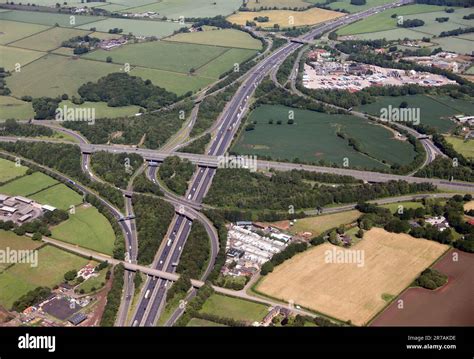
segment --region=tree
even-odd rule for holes
[[[267,275],[267,274],[272,272],[274,268],[274,266],[272,262],[270,261],[268,261],[262,265],[260,273],[262,275]]]
[[[109,63],[113,62],[112,61],[112,57],[111,56],[107,56],[106,58],[106,62]]]
[[[42,239],[42,237],[41,233],[37,232],[35,232],[32,237],[32,240],[38,241]]]
[[[363,229],[359,229],[357,233],[357,237],[359,238],[363,238],[364,234],[364,233]]]
[[[74,280],[76,278],[77,274],[77,270],[71,270],[67,272],[64,275],[64,279],[69,282],[70,281]]]
[[[406,108],[408,107],[408,103],[406,101],[402,101],[399,106],[399,108]]]

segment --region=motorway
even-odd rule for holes
[[[250,98],[258,85],[271,69],[278,66],[294,51],[302,45],[297,42],[290,42],[276,50],[250,70],[244,81],[226,107],[222,115],[219,119],[220,125],[208,151],[206,155],[215,156],[221,156],[226,153],[240,125],[240,121],[245,113]],[[178,214],[173,217],[171,234],[162,242],[168,245],[161,246],[152,267],[169,271],[174,271],[182,249],[189,233],[192,221],[184,215]],[[145,286],[133,320],[132,325],[141,325],[150,326],[154,325],[158,313],[162,306],[165,297],[167,286],[166,281],[149,279]],[[395,4],[387,4],[358,13],[340,18],[317,27],[299,39],[303,41],[311,41],[314,37],[341,26],[392,7],[411,2],[411,0],[403,0]],[[216,172],[215,168],[199,166],[197,171],[186,194],[186,199],[200,203],[209,189],[212,179]]]

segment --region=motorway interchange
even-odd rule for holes
[[[311,31],[279,48],[264,58],[247,73],[240,86],[221,114],[215,126],[216,130],[209,149],[205,155],[198,155],[176,152],[150,150],[121,146],[97,145],[88,143],[86,139],[75,132],[65,129],[60,129],[77,138],[83,154],[82,168],[94,181],[101,180],[90,171],[90,154],[99,151],[103,151],[137,153],[148,161],[148,165],[140,168],[152,182],[159,184],[156,178],[158,166],[167,156],[176,155],[188,159],[198,166],[184,197],[180,197],[164,189],[165,199],[175,206],[176,213],[151,266],[151,273],[170,273],[172,276],[160,275],[149,275],[142,289],[135,307],[130,315],[134,289],[133,278],[137,255],[137,237],[132,204],[133,188],[131,184],[124,193],[126,213],[122,213],[104,199],[100,199],[109,209],[120,224],[126,241],[127,254],[125,263],[130,271],[126,271],[123,297],[115,325],[148,326],[155,326],[165,302],[167,290],[175,277],[174,273],[194,220],[199,220],[204,226],[211,240],[211,259],[204,274],[200,280],[205,280],[212,268],[219,248],[217,233],[208,219],[199,212],[202,207],[202,201],[209,189],[216,170],[218,157],[226,154],[238,129],[251,97],[257,86],[269,73],[279,67],[288,56],[315,37],[339,27],[387,9],[412,2],[411,0],[402,0],[336,19],[315,27]],[[442,189],[454,191],[458,190],[473,189],[474,185],[465,183],[386,174],[374,172],[266,161],[258,161],[259,169],[270,169],[285,170],[298,169],[351,176],[369,182],[382,182],[392,180],[405,180],[409,182],[430,182]],[[427,154],[426,164],[432,161],[440,152],[429,140],[421,139]],[[56,173],[82,192],[96,195],[87,188],[60,174]],[[165,325],[172,325],[184,309],[179,307]],[[0,141],[17,141],[19,138],[3,137]],[[57,128],[53,125],[36,122],[35,123]],[[195,282],[197,287],[203,282]],[[190,292],[188,299],[195,293]],[[353,113],[355,115],[364,116],[363,114]]]

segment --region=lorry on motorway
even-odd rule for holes
[[[150,292],[150,290],[147,290],[145,294],[145,299],[148,299]]]

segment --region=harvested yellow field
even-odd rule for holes
[[[474,210],[474,200],[471,201],[464,204],[464,211]]]
[[[339,213],[323,215],[313,217],[309,217],[297,220],[295,224],[290,230],[293,233],[298,234],[296,233],[310,232],[314,236],[318,235],[327,230],[342,225],[349,224],[357,220],[362,213],[356,210],[351,210],[353,211],[348,211]]]
[[[254,21],[259,26],[266,28],[273,27],[276,23],[282,28],[286,28],[295,26],[298,27],[308,25],[313,25],[339,17],[345,15],[339,12],[317,8],[313,8],[305,11],[274,10],[254,12],[253,11],[245,12],[238,12],[228,17],[227,20],[235,24],[241,25],[245,25],[247,21]],[[269,17],[269,22],[258,22],[253,19],[257,17]]]
[[[261,281],[257,289],[264,294],[300,305],[344,321],[350,320],[355,325],[364,325],[388,304],[382,297],[396,296],[404,290],[424,269],[428,267],[447,250],[448,246],[432,241],[412,237],[406,234],[391,233],[379,228],[374,228],[365,233],[364,239],[349,249],[338,247],[325,243],[296,256],[277,267]]]

